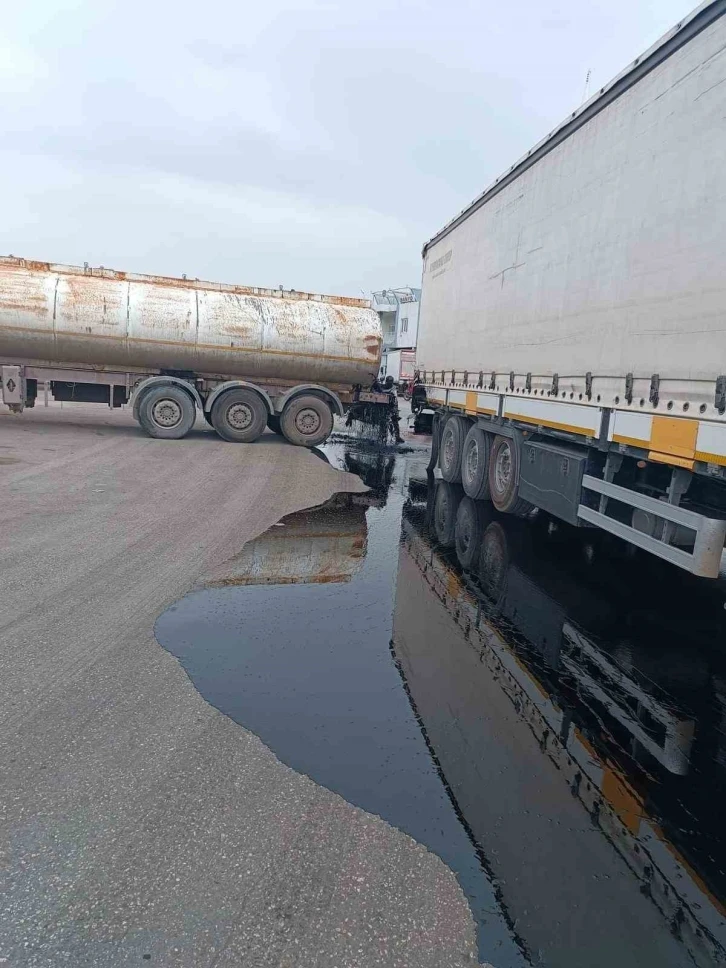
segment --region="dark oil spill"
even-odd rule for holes
[[[331,462],[361,475],[373,491],[288,518],[249,545],[219,573],[220,586],[193,593],[159,619],[156,636],[182,663],[204,698],[261,737],[285,762],[412,835],[440,855],[457,874],[478,923],[480,957],[500,968],[529,962],[554,968],[635,968],[726,965],[726,842],[721,819],[726,801],[726,591],[722,582],[699,582],[667,566],[625,554],[625,546],[549,525],[545,517],[528,522],[494,516],[485,504],[471,502],[454,486],[421,478],[421,459],[340,444],[327,450]]]
[[[403,464],[396,468],[396,455],[364,447],[357,451],[334,443],[328,453],[331,462],[361,475],[372,491],[352,499],[343,496],[320,509],[293,514],[247,545],[217,579],[223,586],[192,593],[158,619],[156,638],[180,660],[198,690],[213,705],[258,735],[284,762],[357,805],[387,820],[433,850],[457,873],[479,925],[482,956],[500,968],[514,968],[525,963],[492,885],[443,785],[406,694],[390,649],[403,503]]]

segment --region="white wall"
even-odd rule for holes
[[[399,308],[398,314],[396,340],[396,346],[402,348],[415,348],[417,344],[419,311],[420,307],[420,302],[413,302],[409,303],[402,303]]]

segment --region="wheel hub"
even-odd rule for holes
[[[152,407],[152,416],[155,423],[160,426],[166,428],[170,428],[179,424],[182,419],[182,411],[180,406],[174,399],[161,399]]]
[[[307,408],[300,411],[295,418],[295,425],[297,430],[301,433],[307,435],[313,435],[318,431],[321,425],[321,420],[319,414],[312,408]]]
[[[228,424],[235,430],[240,431],[247,429],[253,420],[253,414],[251,408],[243,403],[236,403],[229,407],[226,416]]]

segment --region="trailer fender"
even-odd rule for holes
[[[132,390],[133,406],[133,418],[138,421],[138,408],[144,391],[149,388],[154,386],[171,385],[179,385],[192,397],[196,405],[203,412],[204,408],[200,394],[194,386],[188,382],[178,377],[163,375],[159,375],[145,379],[136,387]]]
[[[311,384],[296,385],[277,401],[277,405],[276,412],[281,413],[284,409],[285,405],[296,396],[302,393],[311,393],[314,395],[323,396],[330,404],[334,414],[341,416],[345,413],[341,402],[338,396],[332,391],[323,386]]]
[[[231,380],[218,385],[207,398],[204,404],[203,411],[210,413],[214,403],[219,396],[229,389],[243,387],[250,389],[257,393],[263,400],[268,411],[268,414],[275,414],[275,408],[268,393],[259,387],[247,381],[235,380]]]

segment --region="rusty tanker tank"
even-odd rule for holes
[[[55,399],[104,402],[116,407],[133,399],[135,416],[151,436],[183,437],[194,422],[195,405],[223,437],[244,442],[257,438],[266,424],[295,443],[315,446],[332,430],[332,414],[340,414],[355,399],[356,388],[368,386],[378,373],[382,339],[379,319],[366,300],[118,272],[103,268],[75,267],[10,258],[0,258],[0,362],[3,368],[3,401],[17,411],[34,404],[39,386],[49,387]],[[309,402],[321,400],[323,408]]]

